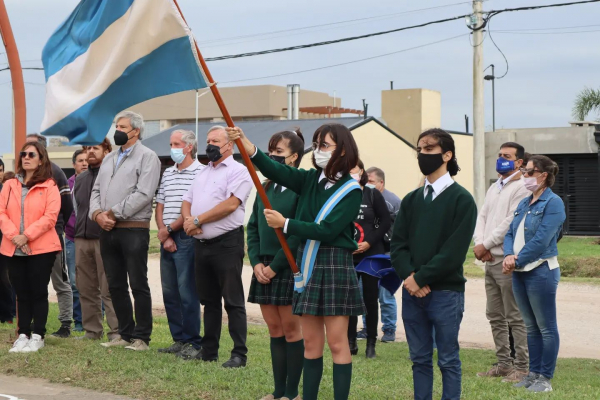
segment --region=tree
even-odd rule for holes
[[[589,88],[584,88],[578,95],[573,108],[572,112],[574,118],[582,122],[590,112],[595,111],[600,112],[600,89],[597,90]]]

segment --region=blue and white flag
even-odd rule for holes
[[[53,34],[43,49],[42,58],[46,79],[46,97],[45,114],[42,124],[42,134],[68,137],[72,143],[92,145],[102,141],[110,129],[116,114],[134,105],[150,99],[183,91],[207,87],[208,80],[201,66],[192,34],[173,0],[82,0],[69,17]]]

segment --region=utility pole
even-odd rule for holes
[[[484,101],[483,56],[483,29],[480,29],[483,23],[482,6],[482,0],[473,0],[473,14],[475,18],[473,29],[473,125],[473,149],[474,197],[479,210],[483,205],[486,191],[485,186],[485,136]]]

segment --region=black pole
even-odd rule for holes
[[[391,90],[394,90],[393,83],[393,81],[390,81],[390,84]]]
[[[495,133],[495,79],[496,79],[494,70],[494,66],[493,64],[491,65],[492,69],[492,78],[493,76],[492,83],[492,88],[493,106],[493,130]]]
[[[594,134],[595,138],[596,143],[597,141],[598,147],[598,173],[599,187],[598,196],[600,196],[600,125],[596,125]],[[598,224],[599,232],[600,230],[600,216],[599,219]]]
[[[363,103],[364,115],[364,119],[367,119],[368,104],[366,104],[366,99],[362,99]]]
[[[468,115],[465,114],[465,131],[468,135],[469,131],[469,119]]]

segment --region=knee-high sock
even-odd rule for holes
[[[287,359],[286,342],[285,337],[271,337],[270,344],[274,384],[274,388],[273,397],[278,398],[284,396],[286,388],[287,368]]]
[[[352,371],[352,363],[346,364],[337,364],[333,363],[333,378],[334,396],[334,400],[347,400],[349,395],[351,385]]]
[[[287,382],[284,396],[292,400],[298,396],[298,388],[302,374],[304,361],[303,357],[304,353],[304,342],[302,339],[295,342],[289,342],[286,344],[287,352]]]
[[[323,372],[323,357],[315,359],[308,359],[304,358],[303,388],[303,396],[302,396],[304,400],[317,400],[318,398],[319,388]]]

